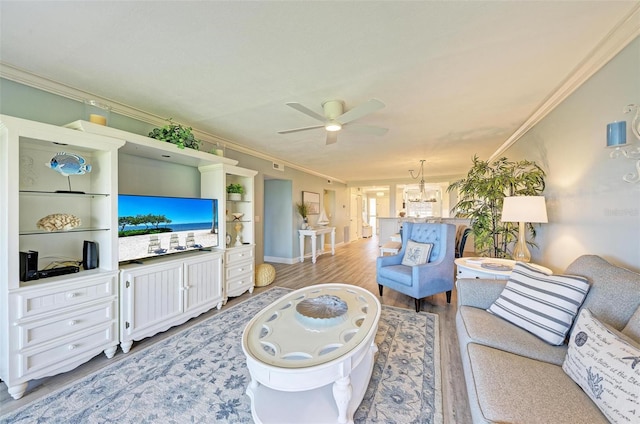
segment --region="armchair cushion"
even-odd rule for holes
[[[427,262],[428,262],[433,245],[432,243],[419,243],[412,240],[408,240],[401,265],[412,266],[425,264]]]
[[[559,345],[563,344],[579,308],[588,292],[589,286],[588,280],[583,277],[568,275],[548,275],[524,263],[517,262],[512,272],[508,282],[500,296],[491,306],[488,311],[503,318],[541,338],[550,344]]]

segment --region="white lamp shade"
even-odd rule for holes
[[[544,196],[513,196],[504,198],[501,222],[517,222],[540,223],[548,223],[545,201]]]

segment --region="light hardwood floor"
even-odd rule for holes
[[[334,256],[326,254],[319,257],[316,264],[312,264],[310,259],[292,265],[280,264],[273,264],[276,269],[276,279],[271,286],[254,289],[254,295],[275,286],[297,289],[310,285],[331,282],[353,284],[367,289],[378,296],[378,290],[375,273],[375,261],[379,252],[377,238],[363,239],[338,247]],[[444,420],[446,424],[461,423],[470,423],[471,421],[455,327],[456,293],[454,289],[451,304],[447,304],[444,293],[423,299],[421,310],[438,314],[440,326],[441,366]],[[104,355],[100,355],[72,371],[60,375],[31,382],[25,396],[18,400],[11,399],[6,390],[6,385],[0,383],[0,412],[6,413],[47,394],[116,361],[128,357],[119,350],[116,356],[109,360]],[[133,344],[132,352],[168,337],[187,326],[197,323],[220,312],[213,310],[187,322],[181,326]],[[386,288],[383,296],[379,298],[382,304],[410,309],[414,309],[414,299]],[[246,293],[241,296],[229,299],[222,311],[234,304],[247,299],[253,295]]]

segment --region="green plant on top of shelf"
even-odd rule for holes
[[[226,189],[227,193],[231,193],[244,194],[244,187],[240,184],[232,184],[234,183],[227,185]]]
[[[199,140],[193,135],[191,127],[187,127],[173,122],[172,118],[170,118],[167,125],[154,129],[149,133],[149,137],[174,144],[180,149],[189,148],[196,150],[199,150],[201,141]]]

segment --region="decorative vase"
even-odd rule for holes
[[[235,225],[236,236],[236,240],[234,246],[242,246],[241,233],[241,231],[243,227],[242,223],[238,221]]]

